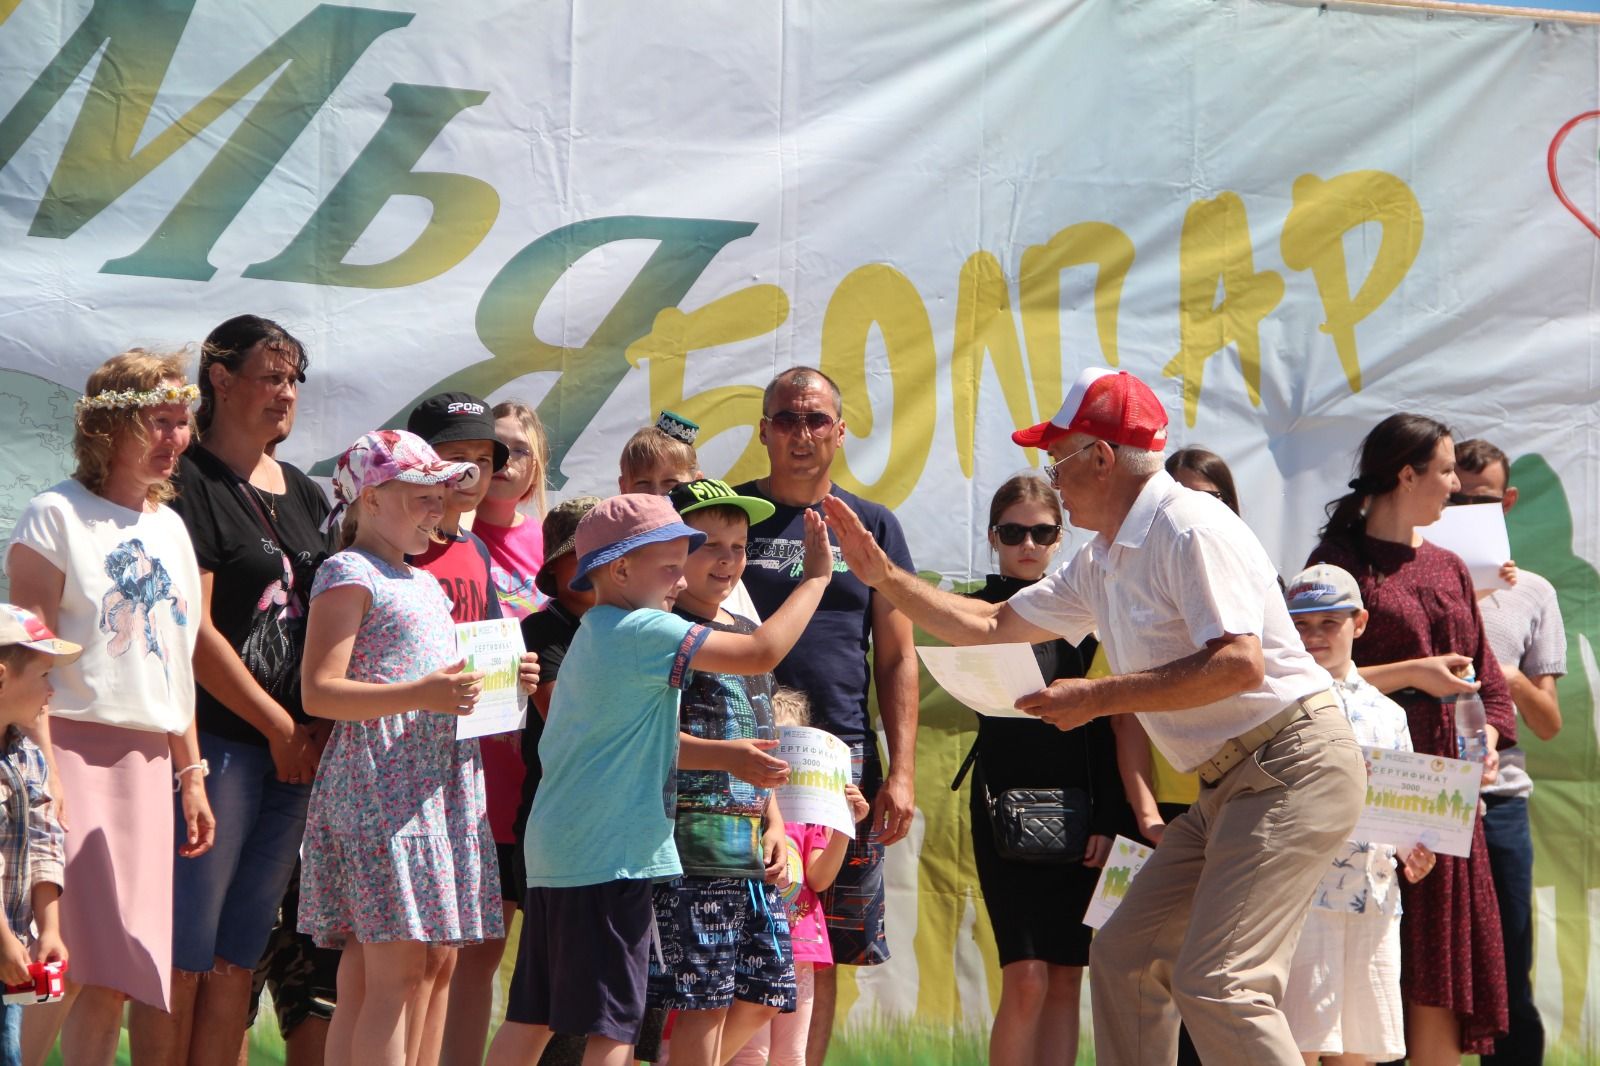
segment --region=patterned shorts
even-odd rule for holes
[[[876,966],[889,960],[890,955],[885,929],[886,902],[883,863],[885,848],[871,838],[870,820],[858,824],[854,839],[850,841],[843,864],[833,884],[821,898],[834,964]],[[852,777],[869,803],[874,801],[883,779],[875,741],[865,742],[845,737],[852,754]]]
[[[270,986],[281,1035],[287,1038],[300,1023],[308,1018],[331,1019],[336,1001],[336,977],[342,953],[337,950],[316,947],[310,936],[298,932],[296,928],[300,873],[298,864],[291,878],[277,924],[271,934],[263,956],[254,973],[249,1019],[253,1025],[262,990]]]
[[[675,1010],[709,1010],[726,1008],[735,1000],[794,1011],[796,989],[789,930],[782,902],[775,889],[753,879],[685,876],[656,885],[653,895],[665,969],[652,953],[647,989],[649,1006]]]

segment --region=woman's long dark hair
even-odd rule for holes
[[[1401,412],[1387,417],[1368,433],[1360,447],[1356,477],[1349,482],[1349,492],[1327,505],[1328,522],[1321,531],[1322,539],[1350,549],[1370,569],[1364,548],[1366,522],[1365,505],[1370,498],[1386,495],[1398,486],[1401,472],[1408,466],[1420,474],[1426,471],[1433,458],[1440,440],[1452,436],[1449,426],[1423,415]]]
[[[1237,515],[1241,513],[1237,492],[1231,470],[1220,456],[1206,449],[1197,447],[1185,447],[1169,456],[1165,462],[1166,473],[1174,476],[1180,470],[1190,471],[1211,482],[1217,487],[1222,502]]]
[[[294,361],[299,380],[303,382],[308,363],[304,345],[277,322],[246,313],[225,321],[212,330],[203,343],[197,381],[201,396],[195,415],[196,428],[203,434],[210,426],[215,411],[214,394],[208,371],[213,364],[220,364],[235,374],[258,345],[285,355]]]

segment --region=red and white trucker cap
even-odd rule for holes
[[[1100,368],[1087,368],[1078,375],[1059,410],[1051,420],[1014,432],[1011,439],[1020,446],[1044,448],[1054,441],[1070,433],[1083,433],[1114,444],[1151,451],[1163,451],[1166,445],[1168,417],[1161,403],[1148,386],[1132,374]]]

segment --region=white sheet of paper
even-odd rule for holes
[[[1363,746],[1368,772],[1366,803],[1350,839],[1393,845],[1404,855],[1419,841],[1436,853],[1465,857],[1470,854],[1482,771],[1481,763],[1424,754]]]
[[[1153,853],[1152,848],[1118,835],[1114,839],[1110,852],[1085,913],[1084,924],[1099,930],[1119,905],[1133,879]]]
[[[855,825],[843,790],[851,779],[851,754],[849,745],[822,729],[786,726],[780,730],[778,747],[770,753],[789,763],[791,769],[788,783],[777,789],[777,799],[785,822],[825,825],[854,839]]]
[[[1013,705],[1018,698],[1040,691],[1046,686],[1031,646],[1024,643],[963,647],[918,646],[916,650],[936,683],[958,701],[979,713],[991,716],[1038,720],[1031,715],[1015,709]]]
[[[456,624],[457,656],[466,660],[465,671],[485,671],[483,692],[472,712],[457,719],[456,738],[460,740],[517,730],[524,725],[527,701],[518,681],[519,664],[525,648],[519,623],[515,618]]]
[[[1424,539],[1461,557],[1467,563],[1475,590],[1503,589],[1511,587],[1498,576],[1501,566],[1512,558],[1503,508],[1499,504],[1488,503],[1445,507],[1440,521],[1419,530]]]

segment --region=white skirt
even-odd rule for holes
[[[1405,1056],[1403,1011],[1400,989],[1400,916],[1347,914],[1315,908],[1311,909],[1289,971],[1281,1007],[1301,1053],[1357,1054],[1369,1060],[1384,1061]]]

